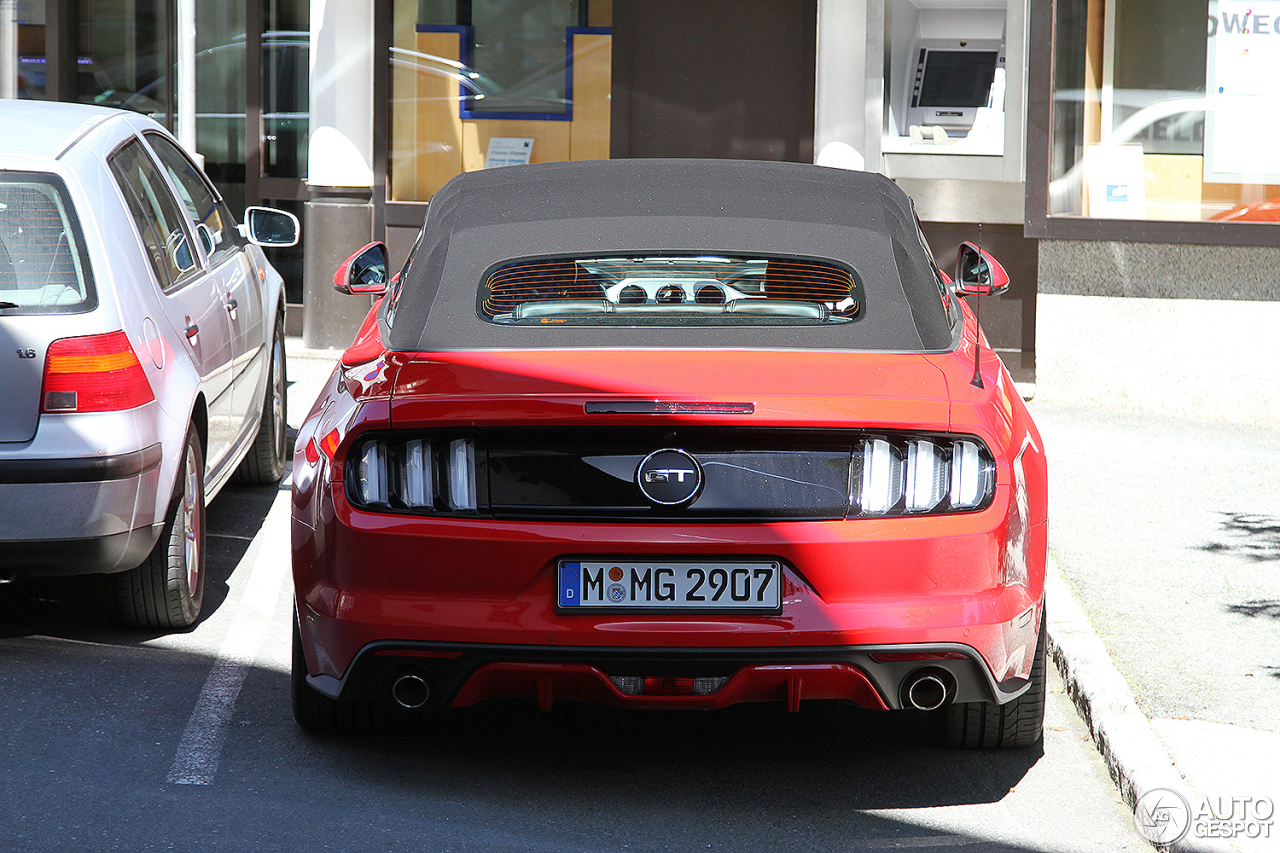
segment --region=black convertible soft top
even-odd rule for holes
[[[627,159],[536,164],[465,173],[453,179],[431,199],[420,242],[383,314],[382,337],[392,351],[601,347],[815,348],[909,352],[942,351],[953,347],[953,327],[907,197],[893,182],[877,174],[790,163],[755,161]],[[488,271],[511,260],[544,257],[594,257],[665,252],[783,256],[836,260],[856,270],[865,291],[865,312],[856,322],[834,325],[675,325],[669,326],[499,325],[481,316],[476,296]]]

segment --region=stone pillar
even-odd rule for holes
[[[880,171],[882,109],[884,86],[884,40],[885,0],[818,0],[818,39],[816,57],[816,70],[814,148],[815,162],[838,167]]]
[[[370,307],[370,297],[345,295],[334,290],[333,275],[337,268],[348,256],[371,240],[373,225],[373,208],[370,189],[357,188],[319,187],[310,185],[311,198],[306,202],[304,213],[304,317],[302,337],[304,346],[319,349],[348,347]]]
[[[350,344],[369,306],[367,298],[345,296],[333,290],[333,273],[342,260],[373,238],[373,138],[374,0],[311,0],[310,103],[311,123],[308,172],[309,199],[304,210],[304,304],[303,343],[314,348],[344,348]]]

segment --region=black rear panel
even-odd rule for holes
[[[851,454],[856,433],[834,431],[637,428],[490,429],[482,432],[481,441],[486,451],[489,509],[497,517],[672,519],[843,519],[848,512]],[[653,453],[667,449],[683,451],[694,459],[701,470],[701,485],[691,500],[666,506],[646,496],[638,484],[640,464]]]
[[[828,520],[982,511],[994,500],[997,465],[980,438],[950,433],[667,426],[403,430],[363,433],[345,458],[345,489],[354,506],[378,512],[542,520],[715,521]]]

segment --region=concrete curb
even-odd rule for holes
[[[1204,799],[1178,771],[1168,749],[1137,704],[1132,693],[1053,558],[1050,554],[1046,566],[1046,598],[1049,603],[1049,654],[1061,674],[1067,692],[1087,726],[1125,803],[1133,810],[1145,793],[1161,789],[1177,792],[1189,803],[1200,803]],[[1239,849],[1223,840],[1188,836],[1169,846],[1156,845],[1157,849],[1186,853],[1230,853]]]

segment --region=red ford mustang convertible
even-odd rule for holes
[[[935,265],[907,197],[882,176],[779,162],[619,160],[512,167],[460,175],[435,196],[408,263],[393,276],[380,242],[355,253],[337,273],[339,290],[380,296],[300,430],[294,458],[292,535],[296,606],[292,683],[295,717],[309,731],[352,731],[498,697],[598,702],[625,708],[715,709],[739,702],[779,702],[796,711],[806,699],[839,699],[876,709],[932,712],[944,743],[973,747],[1020,747],[1040,739],[1046,686],[1043,587],[1046,541],[1046,472],[1041,440],[1007,372],[986,346],[969,302],[1008,286],[1001,266],[973,244],[962,245],[954,280]]]

